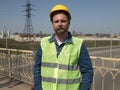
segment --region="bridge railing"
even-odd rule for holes
[[[92,88],[91,90],[119,90],[120,88],[120,58],[109,58],[99,57],[95,57],[91,56],[92,61],[94,69],[94,76]]]
[[[35,52],[31,51],[20,50],[14,49],[8,49],[0,48],[0,75],[8,76],[8,77],[16,79],[33,85],[33,67],[35,59]],[[109,58],[99,57],[95,57],[91,56],[92,63],[94,68],[94,73],[93,84],[91,90],[119,90],[120,86],[120,59],[118,58]]]
[[[25,82],[29,84],[33,84],[33,68],[35,56],[35,52],[31,51],[22,50],[12,49],[6,49],[0,48],[0,74],[6,76],[10,77],[11,78],[12,78]]]

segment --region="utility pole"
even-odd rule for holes
[[[26,6],[25,4],[26,10],[25,9],[26,13],[25,17],[26,15],[26,17],[24,29],[24,36],[28,38],[25,39],[30,40],[32,39],[30,38],[34,36],[33,33],[34,35],[34,31],[31,18],[32,13],[31,15],[31,10],[34,10],[31,8],[32,4],[31,5],[30,0],[27,0]]]

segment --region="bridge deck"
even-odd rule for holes
[[[32,90],[33,86],[19,81],[14,79],[10,80],[10,78],[3,76],[0,75],[0,90]]]

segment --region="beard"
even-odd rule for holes
[[[64,28],[63,27],[55,29],[55,33],[58,35],[62,35],[66,33],[68,30],[68,28]]]

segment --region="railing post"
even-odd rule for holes
[[[115,90],[115,78],[113,76],[113,90]]]
[[[7,57],[9,65],[8,67],[10,68],[8,69],[9,71],[8,70],[10,79],[12,78],[12,63],[11,59],[10,50],[7,49]]]

